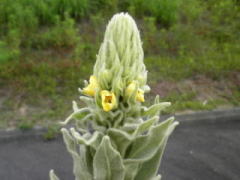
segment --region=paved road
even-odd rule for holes
[[[172,136],[169,141],[160,171],[163,176],[163,180],[240,180],[240,118],[239,120],[226,122],[212,123],[204,122],[188,123],[184,123],[176,129],[175,133]]]
[[[163,180],[240,180],[240,119],[238,120],[220,121],[216,123],[216,121],[208,121],[184,122],[179,125],[174,133],[169,140],[165,154],[161,165],[160,172],[163,176]],[[69,180],[74,179],[72,175],[72,163],[71,159],[67,153],[60,137],[56,140],[52,141],[45,141],[38,135],[33,136],[25,135],[27,136],[16,137],[12,136],[7,138],[3,136],[0,139],[0,180],[48,180],[48,171],[53,167],[62,180]]]

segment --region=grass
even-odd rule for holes
[[[25,122],[25,119],[24,119],[18,124],[18,128],[24,131],[28,130],[33,128],[33,122]]]
[[[240,6],[238,1],[230,0],[209,1],[197,0],[176,0],[172,1],[166,0],[150,1],[146,3],[142,0],[125,1],[75,0],[64,1],[60,0],[47,1],[43,0],[39,1],[21,0],[3,0],[0,4],[0,114],[0,127],[18,127],[25,130],[36,124],[47,125],[63,119],[71,112],[71,101],[78,98],[77,88],[83,86],[83,81],[91,75],[97,52],[103,37],[105,26],[113,13],[121,11],[128,11],[134,16],[140,29],[145,53],[145,61],[149,74],[149,82],[154,91],[150,95],[150,99],[157,93],[161,93],[162,89],[157,87],[163,82],[177,84],[176,88],[168,89],[169,92],[162,96],[162,101],[171,101],[173,105],[163,113],[170,113],[188,110],[207,110],[217,108],[221,106],[239,106],[240,98],[239,80],[240,68],[240,49],[239,28]],[[204,86],[210,88],[210,97],[202,97],[206,89],[199,90],[201,85],[196,80],[199,76],[204,77],[204,81],[210,82]],[[196,86],[195,90],[182,87],[185,81],[189,81]],[[48,3],[52,3],[50,7]]]
[[[195,111],[210,110],[214,109],[222,105],[226,105],[228,102],[221,99],[216,99],[202,102],[191,97],[191,94],[192,93],[186,93],[179,96],[174,95],[167,97],[166,98],[167,101],[174,102],[170,107],[163,112],[163,113],[168,114],[177,113],[187,111]],[[190,98],[185,98],[189,96],[190,96]]]
[[[60,132],[60,127],[57,125],[52,125],[48,127],[47,132],[43,134],[43,137],[44,139],[50,141],[48,140],[52,140],[55,139]]]

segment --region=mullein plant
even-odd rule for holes
[[[172,117],[162,122],[159,122],[160,111],[169,106],[170,102],[160,102],[157,95],[152,106],[148,107],[143,105],[144,100],[144,94],[150,91],[147,81],[147,72],[143,60],[144,56],[139,32],[135,22],[131,16],[126,13],[115,14],[107,26],[103,42],[101,45],[94,68],[93,73],[90,77],[89,82],[85,81],[85,87],[79,90],[82,95],[79,99],[87,105],[80,109],[73,100],[73,113],[61,124],[66,125],[72,120],[76,123],[71,129],[62,128],[61,130],[66,147],[73,159],[73,171],[76,180],[158,180],[162,177],[157,174],[163,152],[169,136],[172,132],[177,124]],[[50,180],[59,180],[52,169],[50,173]]]

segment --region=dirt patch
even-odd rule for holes
[[[151,90],[153,94],[157,94],[161,97],[165,97],[169,95],[172,91],[176,91],[178,90],[178,86],[176,82],[164,81],[162,81],[156,84],[156,85],[152,87],[152,90]]]
[[[207,101],[215,99],[226,99],[230,98],[237,89],[240,90],[240,73],[235,72],[231,74],[230,73],[229,77],[223,78],[219,80],[214,80],[204,75],[200,75],[187,79],[177,82],[166,81],[162,81],[156,84],[152,89],[153,94],[159,94],[162,98],[170,96],[173,92],[178,94],[180,95],[187,92],[193,92],[196,94],[195,99],[201,101]]]

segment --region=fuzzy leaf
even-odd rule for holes
[[[103,137],[102,141],[98,149],[97,150],[93,160],[94,175],[94,179],[97,180],[123,180],[124,178],[124,168],[122,159],[120,155],[112,146],[110,140],[108,136],[104,136],[106,137]]]
[[[135,139],[133,143],[129,153],[127,157],[128,158],[130,158],[125,161],[133,161],[142,162],[148,160],[153,157],[158,150],[160,146],[162,146],[169,133],[168,131],[170,126],[172,125],[174,118],[170,118],[165,121],[157,125],[150,129],[148,134],[146,135],[141,136]]]
[[[55,175],[54,170],[50,170],[49,174],[50,180],[59,180],[59,178]]]
[[[159,95],[156,95],[155,99],[154,100],[154,104],[158,104],[160,102],[160,98]]]
[[[159,168],[162,155],[166,145],[167,139],[166,139],[162,146],[159,149],[151,159],[146,162],[144,162],[139,170],[137,175],[135,179],[138,180],[145,180],[154,179],[154,178],[156,175]]]
[[[136,162],[124,162],[125,170],[125,176],[124,180],[134,180],[135,176],[137,175],[140,165],[140,163]]]
[[[162,103],[158,103],[153,105],[148,108],[144,109],[143,116],[153,116],[158,115],[159,112],[167,107],[171,105],[171,103],[169,102],[164,102]]]
[[[63,128],[61,131],[62,131],[64,141],[66,145],[67,149],[72,156],[73,160],[73,172],[76,178],[76,180],[92,180],[92,175],[88,172],[88,168],[86,163],[84,161],[80,155],[79,155],[77,150],[78,146],[75,139],[73,138],[67,130]]]
[[[59,123],[62,125],[65,125],[69,123],[73,118],[87,112],[90,112],[91,111],[90,108],[83,108],[76,110],[76,107],[73,108],[77,111],[75,111],[68,117],[67,118],[65,121]]]
[[[87,139],[82,136],[73,128],[71,128],[70,131],[72,135],[76,140],[78,144],[85,144],[83,145],[94,147],[92,148],[97,149],[97,147],[98,147],[100,143],[102,138],[102,134],[96,131],[95,131],[93,135],[91,135],[91,137]]]
[[[82,161],[86,164],[86,168],[87,167],[90,174],[93,174],[93,156],[91,150],[92,150],[94,149],[88,146],[82,145],[80,145],[80,156],[82,159]]]
[[[81,96],[79,97],[81,101],[82,101],[89,107],[94,107],[95,105],[94,106],[94,101],[92,97]]]
[[[152,180],[161,180],[161,175],[157,175],[157,176],[151,179]]]
[[[137,135],[142,133],[148,130],[159,118],[158,116],[155,116],[145,121],[139,125],[138,126],[134,133],[134,136],[138,136]]]
[[[143,180],[154,179],[158,171],[160,164],[162,156],[166,146],[167,141],[169,136],[178,124],[178,122],[175,122],[170,125],[170,127],[169,125],[166,133],[166,138],[165,138],[163,143],[162,144],[159,148],[158,150],[152,158],[142,164],[140,169],[139,169],[138,173],[136,177],[136,180]]]
[[[123,157],[124,157],[127,147],[128,147],[132,140],[132,137],[125,132],[121,130],[112,128],[108,130],[108,134],[110,138],[114,143],[116,146],[116,148],[121,155]]]

